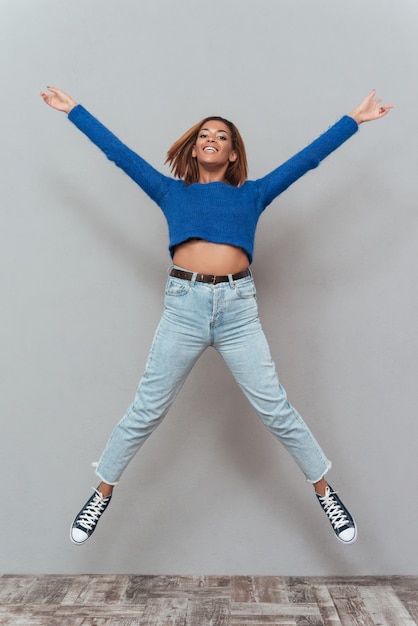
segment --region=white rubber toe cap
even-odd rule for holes
[[[355,541],[357,537],[357,532],[355,527],[351,527],[342,531],[338,536],[338,537],[342,542],[347,543],[351,543]]]
[[[79,544],[83,543],[88,539],[89,535],[84,531],[78,528],[71,528],[71,534],[70,532],[71,539],[74,543]]]

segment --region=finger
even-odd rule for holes
[[[383,105],[379,107],[379,115],[382,117],[388,114],[389,112],[393,107],[393,105]]]

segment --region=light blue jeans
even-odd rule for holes
[[[206,348],[213,346],[222,357],[257,414],[266,426],[279,440],[293,457],[309,482],[316,482],[323,477],[331,465],[303,420],[287,399],[286,393],[279,381],[266,339],[259,320],[255,286],[252,276],[215,285],[197,282],[194,275],[191,281],[168,276],[166,285],[164,311],[154,337],[144,372],[134,400],[125,415],[115,428],[96,467],[96,473],[102,481],[115,486],[122,473],[141,446],[164,418],[191,369]]]

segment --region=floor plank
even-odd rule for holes
[[[418,576],[348,577],[280,577],[258,576],[147,576],[131,575],[35,576],[1,575],[0,580],[0,625],[27,626],[258,626],[272,624],[284,626],[412,626],[418,623]]]

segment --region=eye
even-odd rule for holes
[[[199,138],[206,138],[208,136],[207,133],[203,132],[199,134]]]
[[[225,136],[219,135],[218,138],[219,139],[223,141],[226,141],[227,139],[227,137]]]

